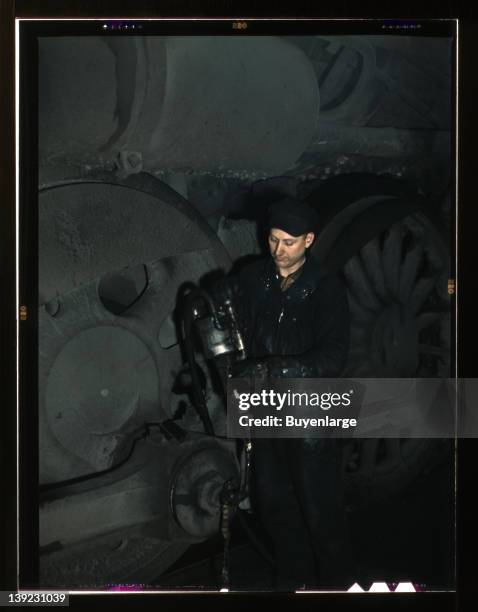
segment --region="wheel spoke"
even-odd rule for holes
[[[382,264],[382,255],[378,238],[376,237],[363,247],[361,251],[361,255],[366,272],[372,281],[372,285],[380,299],[386,301],[388,296],[386,287]]]
[[[385,239],[383,250],[383,265],[385,276],[385,282],[389,292],[392,297],[397,298],[399,294],[400,268],[401,264],[401,257],[402,229],[399,224],[396,224],[391,227]]]
[[[399,293],[400,299],[404,304],[409,299],[417,274],[423,255],[423,246],[419,244],[406,253],[402,267],[400,277]]]
[[[359,301],[361,305],[371,310],[376,311],[380,309],[381,305],[370,286],[370,283],[366,275],[361,262],[358,256],[354,255],[346,264],[344,268],[344,273],[351,289]]]
[[[412,312],[416,314],[421,308],[432,291],[436,283],[436,277],[429,277],[427,278],[421,278],[416,284],[413,290],[411,297],[411,304]]]

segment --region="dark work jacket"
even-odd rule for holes
[[[334,377],[339,376],[346,363],[349,341],[349,311],[346,288],[338,276],[331,274],[322,274],[317,262],[309,255],[299,276],[286,291],[281,291],[280,280],[272,258],[258,261],[248,266],[235,278],[234,289],[236,310],[243,335],[248,359],[276,356],[276,364],[280,369],[277,375],[295,377],[305,376]]]

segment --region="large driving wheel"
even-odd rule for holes
[[[164,432],[159,425],[173,418],[179,401],[172,388],[183,361],[178,340],[175,306],[178,292],[185,283],[197,283],[206,272],[230,267],[230,259],[216,235],[189,203],[166,185],[146,174],[138,174],[121,181],[110,175],[91,180],[56,184],[39,191],[39,290],[40,294],[39,329],[40,537],[40,569],[42,585],[90,587],[134,580],[142,583],[152,580],[171,565],[197,537],[178,526],[170,507],[170,481],[176,465],[204,444],[200,427],[185,439]],[[230,453],[226,442],[205,455],[211,472],[222,474],[216,464],[229,461]],[[198,421],[193,410],[180,422],[183,429]],[[220,486],[220,476],[215,476],[214,485]]]
[[[351,344],[344,376],[368,378],[423,377],[450,377],[452,366],[450,296],[447,291],[450,274],[449,246],[444,229],[422,197],[407,184],[388,176],[354,174],[335,177],[323,183],[306,198],[315,206],[321,218],[321,232],[314,248],[321,265],[342,275],[346,283],[351,313]],[[344,469],[352,499],[361,503],[377,500],[410,483],[424,470],[433,468],[439,460],[449,457],[450,445],[440,440],[376,438],[356,441],[347,445],[344,460]]]

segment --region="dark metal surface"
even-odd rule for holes
[[[40,42],[40,133],[41,175],[48,174],[49,166],[65,163],[74,171],[75,166],[103,167],[114,160],[119,152],[129,151],[132,156],[139,155],[145,171],[153,168],[223,172],[263,171],[267,173],[283,172],[302,154],[316,125],[319,108],[318,85],[307,57],[297,47],[278,37],[249,37],[238,39],[231,37],[130,37],[125,38],[69,37],[52,40],[44,37]]]

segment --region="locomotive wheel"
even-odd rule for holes
[[[194,208],[170,187],[143,172],[123,180],[106,174],[88,180],[54,184],[39,191],[39,384],[40,484],[45,491],[54,486],[56,501],[41,493],[40,539],[47,543],[39,559],[42,584],[95,585],[132,580],[147,581],[159,575],[183,553],[191,539],[177,534],[169,507],[168,490],[172,460],[181,456],[177,442],[162,439],[158,453],[153,445],[144,447],[152,456],[131,475],[117,475],[135,461],[127,456],[138,433],[146,434],[146,423],[164,421],[173,417],[178,399],[171,389],[183,361],[176,331],[176,297],[184,282],[197,283],[204,274],[216,269],[228,270],[230,258],[213,231]],[[154,465],[161,483],[153,498],[148,494],[147,463]],[[126,461],[126,465],[108,475],[105,486],[94,475]],[[71,481],[85,477],[90,489],[79,494]],[[146,537],[137,536],[152,521],[157,523]],[[97,522],[104,526],[92,539],[90,526]],[[78,519],[78,512],[85,512],[86,529]],[[128,524],[118,531],[114,524]],[[112,524],[107,523],[111,507]],[[107,514],[95,517],[96,510]],[[77,526],[64,530],[70,522]]]
[[[316,256],[324,267],[343,276],[347,287],[351,316],[351,344],[344,376],[369,378],[420,377],[449,377],[451,372],[451,331],[450,298],[447,289],[450,272],[449,249],[444,230],[416,192],[409,185],[391,177],[360,174],[352,174],[335,177],[323,183],[307,197],[307,201],[315,206],[321,218],[321,232],[314,248]],[[450,443],[441,440],[372,438],[354,441],[346,445],[344,455],[344,470],[351,502],[367,503],[381,499],[413,482],[423,471],[430,470],[441,461],[450,457]]]

